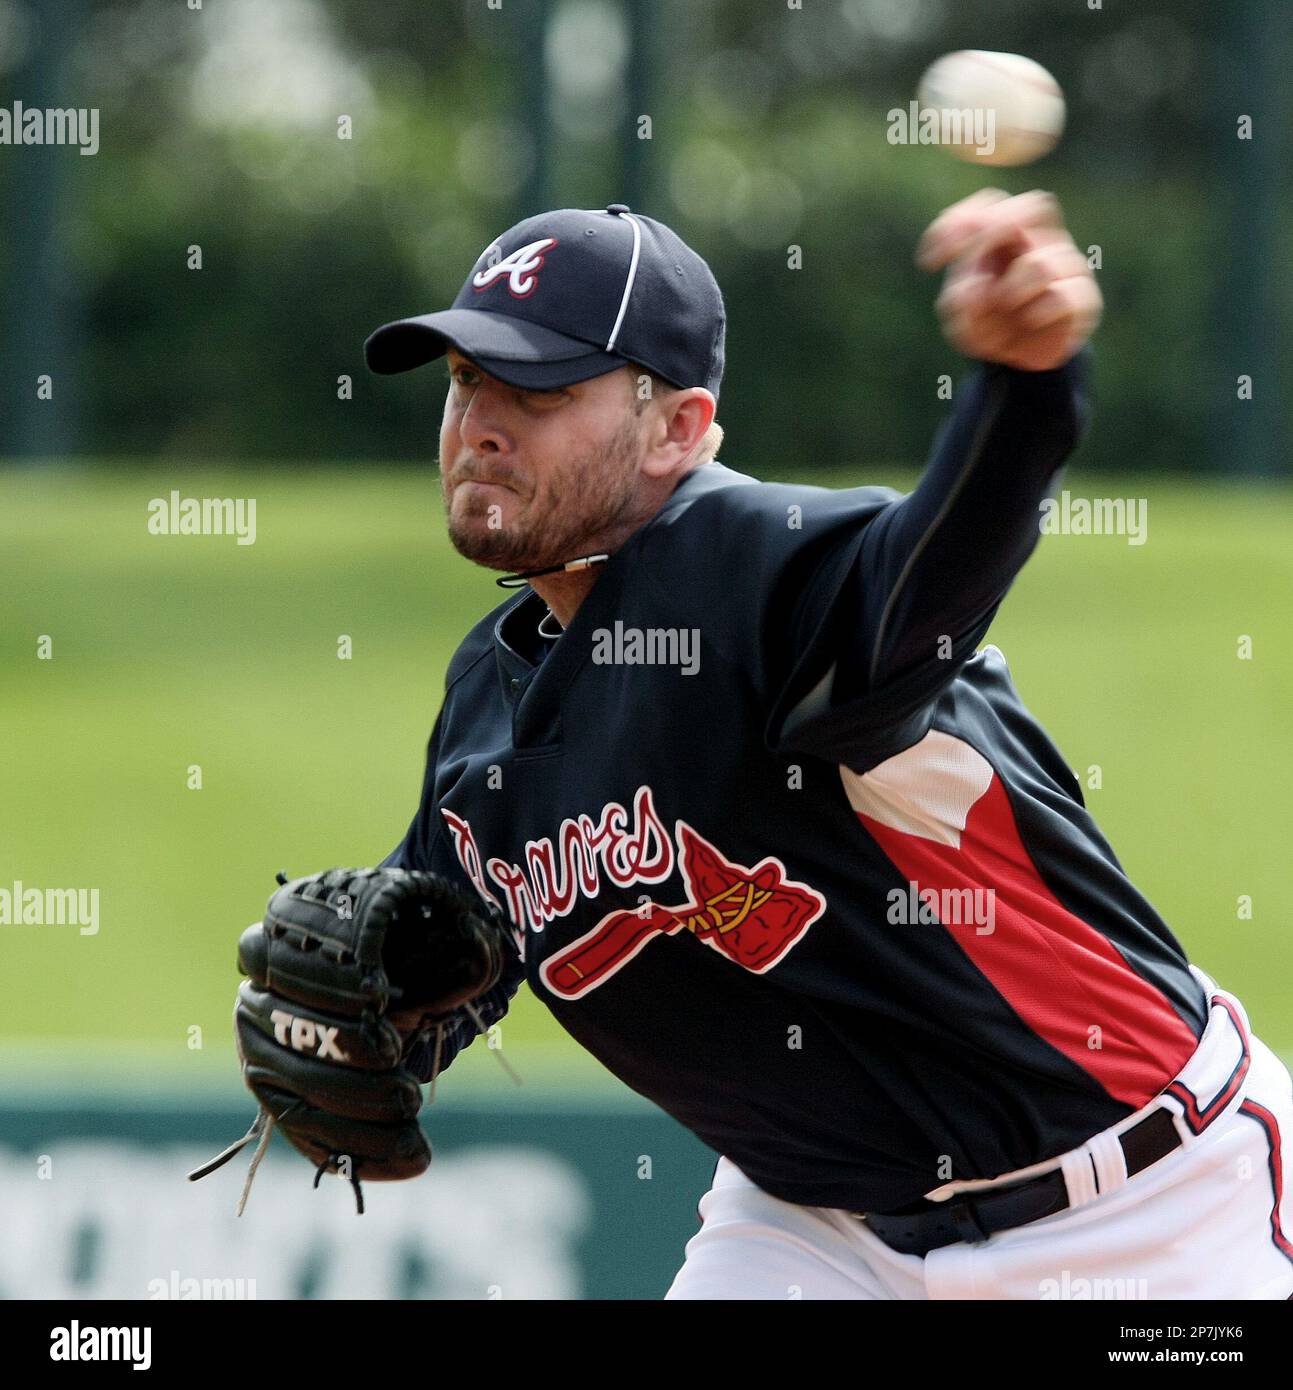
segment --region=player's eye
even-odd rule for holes
[[[516,396],[527,409],[544,411],[559,405],[569,397],[570,393],[563,389],[525,391],[517,389]],[[481,383],[480,373],[465,364],[448,367],[448,378],[451,384],[466,389],[472,389]]]

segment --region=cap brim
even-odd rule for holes
[[[393,374],[417,368],[444,355],[450,346],[477,363],[485,372],[508,384],[529,389],[553,389],[596,377],[624,366],[628,360],[529,321],[497,313],[468,309],[454,309],[396,321],[378,328],[365,342],[365,357],[369,369],[378,374]]]

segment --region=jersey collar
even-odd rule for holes
[[[529,588],[502,609],[494,627],[495,656],[502,697],[512,713],[513,745],[518,748],[561,745],[561,706],[569,685],[591,659],[596,629],[613,625],[615,618],[623,615],[625,590],[631,581],[644,541],[657,527],[668,524],[699,495],[738,484],[754,484],[756,480],[711,461],[687,474],[658,513],[628,539],[603,567],[598,579],[549,653],[540,662],[538,624],[549,610],[537,592]]]

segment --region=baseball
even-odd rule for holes
[[[996,166],[1016,166],[1030,163],[1049,153],[1058,142],[1064,125],[1065,104],[1062,92],[1054,77],[1037,62],[1017,54],[965,49],[942,56],[925,71],[918,88],[918,102],[925,120],[931,110],[938,112],[939,144],[966,162]]]

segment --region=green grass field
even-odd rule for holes
[[[98,886],[103,924],[95,937],[70,927],[0,926],[8,991],[1,1026],[11,1064],[44,1052],[84,1068],[97,1058],[191,1061],[187,1029],[202,1028],[204,1065],[229,1073],[236,936],[262,909],[279,867],[298,875],[336,863],[373,863],[396,844],[414,809],[446,662],[467,625],[501,597],[490,577],[455,556],[444,539],[434,476],[359,466],[287,474],[270,470],[133,469],[107,465],[0,474],[3,797],[0,801],[0,884]],[[1020,691],[1080,773],[1098,764],[1103,783],[1087,800],[1126,866],[1199,963],[1244,999],[1258,1031],[1283,1054],[1293,1053],[1293,926],[1289,923],[1293,681],[1290,616],[1293,593],[1293,492],[1101,478],[1068,478],[1074,493],[1148,497],[1148,543],[1137,548],[1118,537],[1049,537],[1024,573],[990,636],[1006,653]],[[177,488],[187,496],[255,496],[258,541],[148,535],[147,501]],[[528,996],[505,1023],[509,1052],[596,1076]],[[479,1079],[493,1068],[469,1055],[458,1075]],[[36,659],[40,636],[53,638],[53,659]],[[203,789],[187,789],[189,765],[201,766]],[[340,635],[353,639],[353,659],[337,659]],[[1238,659],[1240,635],[1252,637],[1252,660]],[[1251,920],[1238,915],[1240,894],[1252,898]],[[906,482],[872,475],[835,482]]]

